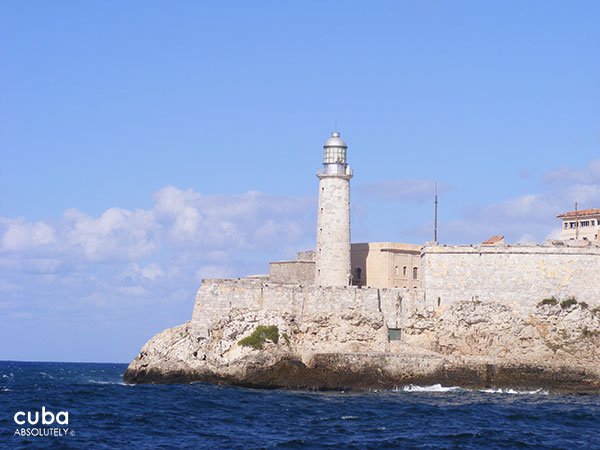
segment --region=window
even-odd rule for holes
[[[362,270],[360,267],[357,267],[355,270],[355,275],[357,280],[361,280]]]
[[[401,340],[401,329],[397,328],[389,328],[388,331],[388,337],[389,341],[397,341]]]
[[[564,224],[564,229],[567,229],[568,228],[568,224],[566,221]]]
[[[404,266],[403,269],[403,276],[406,276],[407,274],[407,266]]]
[[[395,275],[398,276],[399,274],[399,267],[397,266],[395,266]]]
[[[417,279],[417,269],[418,271],[417,267],[414,267],[413,270],[413,279]]]
[[[325,149],[324,159],[324,163],[329,164],[333,163],[344,164],[346,161],[346,152],[344,148],[338,147],[333,147]]]

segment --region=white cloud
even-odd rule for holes
[[[190,189],[182,190],[168,185],[154,194],[154,203],[149,210],[110,208],[97,216],[88,215],[76,209],[67,210],[59,220],[30,222],[23,218],[0,218],[0,289],[10,314],[34,310],[40,317],[66,311],[73,317],[101,312],[98,317],[107,318],[130,311],[136,316],[154,304],[168,309],[170,303],[186,310],[182,317],[190,316],[192,300],[201,277],[240,276],[265,269],[269,259],[278,259],[290,248],[302,248],[313,241],[313,224],[316,207],[313,199],[277,196],[254,192],[237,195],[203,195]]]
[[[72,209],[65,212],[61,231],[62,235],[61,244],[67,253],[71,252],[90,261],[136,260],[148,255],[157,248],[159,227],[154,220],[154,215],[152,211],[137,210],[133,211],[117,208],[110,208],[97,218],[86,215],[76,210]]]
[[[548,182],[577,183],[575,184],[588,184],[600,182],[600,160],[592,160],[582,169],[575,169],[564,166],[548,172],[544,174],[544,180]]]
[[[146,278],[150,279],[151,280],[155,280],[164,276],[164,272],[161,267],[157,264],[152,263],[140,269],[140,273]]]
[[[440,224],[441,235],[452,242],[475,243],[496,234],[506,235],[508,242],[542,242],[546,239],[557,238],[560,232],[560,223],[555,217],[559,214],[573,210],[576,201],[581,209],[600,207],[600,161],[592,161],[583,172],[564,168],[544,175],[544,181],[561,181],[545,192],[536,194],[527,194],[483,207],[470,208],[463,213],[460,219]],[[591,181],[597,178],[596,184]]]
[[[167,236],[175,244],[219,250],[224,247],[243,248],[256,248],[260,246],[271,245],[274,239],[300,239],[307,224],[303,217],[314,204],[313,199],[302,199],[268,195],[253,191],[238,195],[227,196],[223,195],[205,196],[190,190],[183,191],[168,185],[154,195],[156,203],[154,209],[157,222],[168,229]]]
[[[55,241],[55,233],[52,227],[43,222],[28,223],[23,217],[16,219],[0,219],[0,226],[4,226],[5,230],[2,236],[1,243],[1,248],[6,250],[15,251],[20,251],[48,245]]]

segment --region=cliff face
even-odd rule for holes
[[[161,383],[203,381],[272,388],[347,389],[391,388],[410,383],[457,385],[472,387],[501,387],[546,388],[569,391],[600,391],[600,311],[588,308],[585,304],[561,305],[539,305],[526,317],[517,316],[507,305],[498,302],[456,302],[439,313],[413,311],[404,319],[401,341],[388,341],[388,333],[382,313],[350,310],[338,314],[304,315],[266,310],[232,309],[229,315],[213,325],[207,339],[194,337],[189,323],[163,331],[152,338],[128,368],[124,377],[128,383]],[[262,349],[240,346],[239,341],[253,333],[259,325],[277,326],[278,343],[267,340]]]

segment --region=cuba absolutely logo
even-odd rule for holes
[[[14,436],[47,436],[60,437],[70,435],[74,435],[74,431],[69,428],[69,414],[66,410],[55,413],[46,409],[43,405],[40,411],[19,411],[14,414],[14,421],[20,428],[15,429]]]

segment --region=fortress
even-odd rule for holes
[[[500,235],[477,245],[441,245],[435,241],[421,245],[387,242],[350,244],[350,182],[353,175],[347,161],[347,147],[339,133],[334,132],[324,145],[323,169],[316,174],[319,180],[318,223],[314,250],[300,252],[295,260],[271,262],[268,275],[229,279],[204,279],[197,293],[191,321],[162,331],[147,342],[125,372],[124,380],[133,383],[174,383],[200,381],[258,387],[305,389],[388,389],[410,384],[438,384],[479,388],[499,387],[533,389],[544,388],[572,392],[600,392],[600,284],[597,280],[600,263],[600,210],[571,211],[557,217],[563,220],[561,238],[538,245],[508,245]]]
[[[347,160],[347,146],[339,133],[334,132],[324,145],[323,168],[317,174],[319,183],[318,219],[315,250],[300,252],[296,260],[271,262],[268,275],[234,279],[204,279],[197,294],[191,324],[191,334],[198,339],[209,338],[212,327],[234,309],[260,310],[291,314],[301,323],[303,315],[330,314],[351,311],[382,314],[388,329],[388,341],[402,340],[402,331],[406,317],[419,311],[438,315],[455,302],[501,302],[519,315],[527,315],[542,299],[554,297],[560,301],[572,297],[596,307],[600,304],[599,270],[600,266],[600,210],[571,211],[557,217],[563,220],[562,233],[559,240],[551,240],[539,245],[507,244],[500,235],[478,245],[443,245],[433,242],[424,245],[384,242],[350,244],[350,181],[353,175]]]

